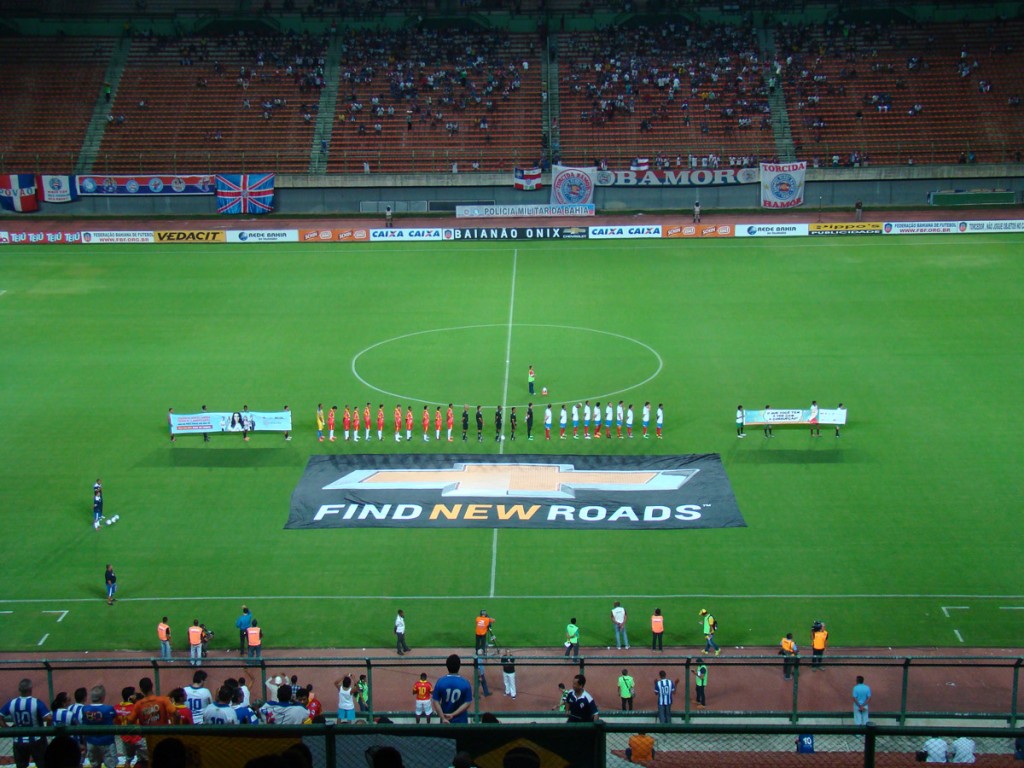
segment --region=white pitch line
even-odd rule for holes
[[[514,249],[511,283],[507,338],[506,349],[506,356],[502,397],[501,402],[502,411],[505,411],[508,394],[510,371],[514,312],[518,254],[518,249]],[[493,529],[492,542],[489,597],[493,598],[495,594],[498,536],[498,528]],[[499,454],[503,454],[505,445],[503,430],[499,442]]]
[[[492,546],[492,555],[490,579],[490,586],[489,597],[492,598],[495,596],[496,567],[498,538],[498,528],[493,529]]]
[[[1024,606],[1001,606],[1000,605],[999,610],[1024,610]]]
[[[958,629],[954,629],[954,633],[959,641],[960,643],[964,643],[964,640],[959,630]]]
[[[501,600],[579,600],[616,598],[621,599],[660,599],[741,600],[764,599],[808,600],[860,600],[864,599],[893,600],[923,599],[1024,600],[1024,595],[934,594],[721,594],[696,593],[674,594],[598,594],[502,595]],[[422,600],[481,600],[490,595],[337,595],[250,595],[209,596],[172,596],[118,597],[118,602],[174,602],[280,600]],[[96,603],[96,598],[63,598],[0,599],[0,604],[89,603]]]
[[[40,640],[37,644],[37,646],[42,646],[45,642],[49,635],[49,633],[46,633]]]
[[[501,403],[503,413],[507,405],[510,371],[514,312],[518,254],[518,249],[514,249],[509,308],[505,367],[503,389]],[[499,454],[503,454],[504,440],[500,440],[499,445]],[[493,576],[492,578],[492,594],[493,592]],[[495,538],[498,532],[495,528]]]
[[[56,620],[58,624],[64,619],[69,612],[68,610],[45,610],[40,613],[60,614]]]
[[[969,606],[942,606],[941,609],[943,613],[946,618],[950,618],[949,610],[969,610]]]

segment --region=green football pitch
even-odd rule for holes
[[[766,645],[824,619],[836,646],[1013,646],[1024,634],[1020,523],[1024,458],[1014,412],[1024,390],[1024,250],[1018,236],[942,236],[773,240],[337,245],[6,247],[0,253],[2,592],[0,603],[0,651],[156,649],[155,625],[166,614],[181,637],[194,616],[229,639],[243,601],[261,619],[268,647],[387,647],[396,608],[404,608],[413,647],[467,646],[476,612],[488,608],[503,646],[557,646],[569,617],[578,617],[584,646],[612,643],[608,613],[615,598],[629,609],[634,645],[643,645],[652,609],[661,607],[670,644],[697,644],[699,608],[716,613],[724,646]],[[712,530],[646,531],[284,529],[292,492],[311,454],[364,451],[444,453],[448,443],[317,443],[315,404],[385,403],[389,422],[395,401],[412,403],[418,421],[424,403],[524,403],[530,363],[555,404],[617,392],[628,402],[666,404],[665,440],[469,443],[468,452],[663,454],[721,453],[747,527]],[[296,418],[292,442],[274,434],[167,440],[166,409],[195,413],[204,402],[212,411],[291,407]],[[826,408],[844,401],[850,420],[840,439],[799,429],[735,438],[735,406],[807,407],[813,398]],[[92,529],[91,486],[102,477],[107,514],[121,517],[117,525]],[[111,609],[102,597],[104,564],[117,568],[120,600]]]

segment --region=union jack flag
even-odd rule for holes
[[[250,174],[217,174],[216,179],[216,187],[218,214],[264,214],[274,211],[274,190],[275,174],[271,173],[266,175]]]

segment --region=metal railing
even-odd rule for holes
[[[842,695],[823,698],[821,685],[810,658],[794,658],[791,679],[780,681],[784,665],[780,656],[732,655],[707,659],[697,656],[583,656],[571,665],[563,656],[516,656],[520,680],[534,672],[534,679],[544,679],[545,695],[555,695],[554,680],[568,680],[577,672],[596,680],[615,680],[622,665],[628,665],[638,680],[654,679],[661,668],[680,681],[672,720],[687,724],[716,719],[745,720],[769,718],[779,722],[840,721],[850,718],[849,690],[856,674],[864,674],[877,691],[871,709],[871,719],[903,725],[925,719],[1002,722],[1014,727],[1019,723],[1022,703],[1021,674],[1024,658],[1004,656],[827,656],[822,663],[832,677],[844,680]],[[267,699],[267,680],[283,668],[307,676],[335,674],[338,669],[367,676],[370,692],[366,716],[409,717],[407,688],[410,674],[444,668],[445,656],[417,655],[413,658],[359,656],[232,658],[203,659],[204,670],[221,670],[226,677],[243,664],[255,680],[254,698]],[[45,674],[47,702],[58,692],[79,686],[86,670],[152,676],[157,691],[170,689],[162,680],[171,673],[179,679],[183,671],[191,669],[182,658],[170,663],[157,658],[68,658],[41,660],[0,660],[0,674],[19,671],[25,678]],[[689,697],[698,664],[709,663],[715,700],[714,709],[697,708]],[[473,679],[476,694],[471,714],[478,718],[487,707],[481,696],[481,682],[468,656],[463,662],[463,674]],[[608,719],[630,717],[644,713],[653,717],[653,709],[622,712],[608,705],[608,685],[602,684],[600,701]],[[537,720],[557,717],[550,709],[539,711],[503,711],[503,717]],[[487,657],[485,671],[501,676],[497,657]],[[379,689],[406,691],[400,698],[373,695]],[[762,704],[752,707],[750,693],[757,687]]]
[[[371,764],[375,750],[397,749],[405,766],[451,765],[457,753],[464,753],[474,765],[563,765],[599,768],[625,764],[629,749],[640,750],[639,736],[655,749],[653,765],[805,766],[812,752],[825,759],[816,765],[865,766],[910,764],[920,753],[937,748],[946,756],[956,749],[981,758],[988,765],[1009,765],[1024,743],[1024,730],[993,728],[858,726],[816,726],[812,728],[764,725],[659,725],[615,724],[604,722],[566,724],[509,723],[450,725],[410,725],[360,723],[295,726],[210,726],[24,728],[4,730],[0,754],[7,752],[10,737],[144,737],[156,765],[165,749],[190,754],[190,764],[242,768],[253,758],[298,750],[306,752],[313,765],[327,767]],[[121,738],[114,738],[116,751],[126,751]]]

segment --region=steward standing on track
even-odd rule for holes
[[[783,665],[784,679],[791,679],[795,664],[795,660],[798,655],[798,649],[797,645],[793,639],[792,633],[788,633],[781,640],[779,654],[783,656]]]
[[[481,610],[478,616],[475,620],[475,652],[477,655],[486,653],[487,635],[489,629],[494,622],[494,619],[488,616],[486,610]]]
[[[815,621],[812,626],[812,670],[818,670],[822,668],[823,656],[827,644],[828,636],[828,632],[823,622]]]
[[[652,640],[652,651],[663,651],[664,618],[661,612],[660,608],[656,608],[651,618]]]

